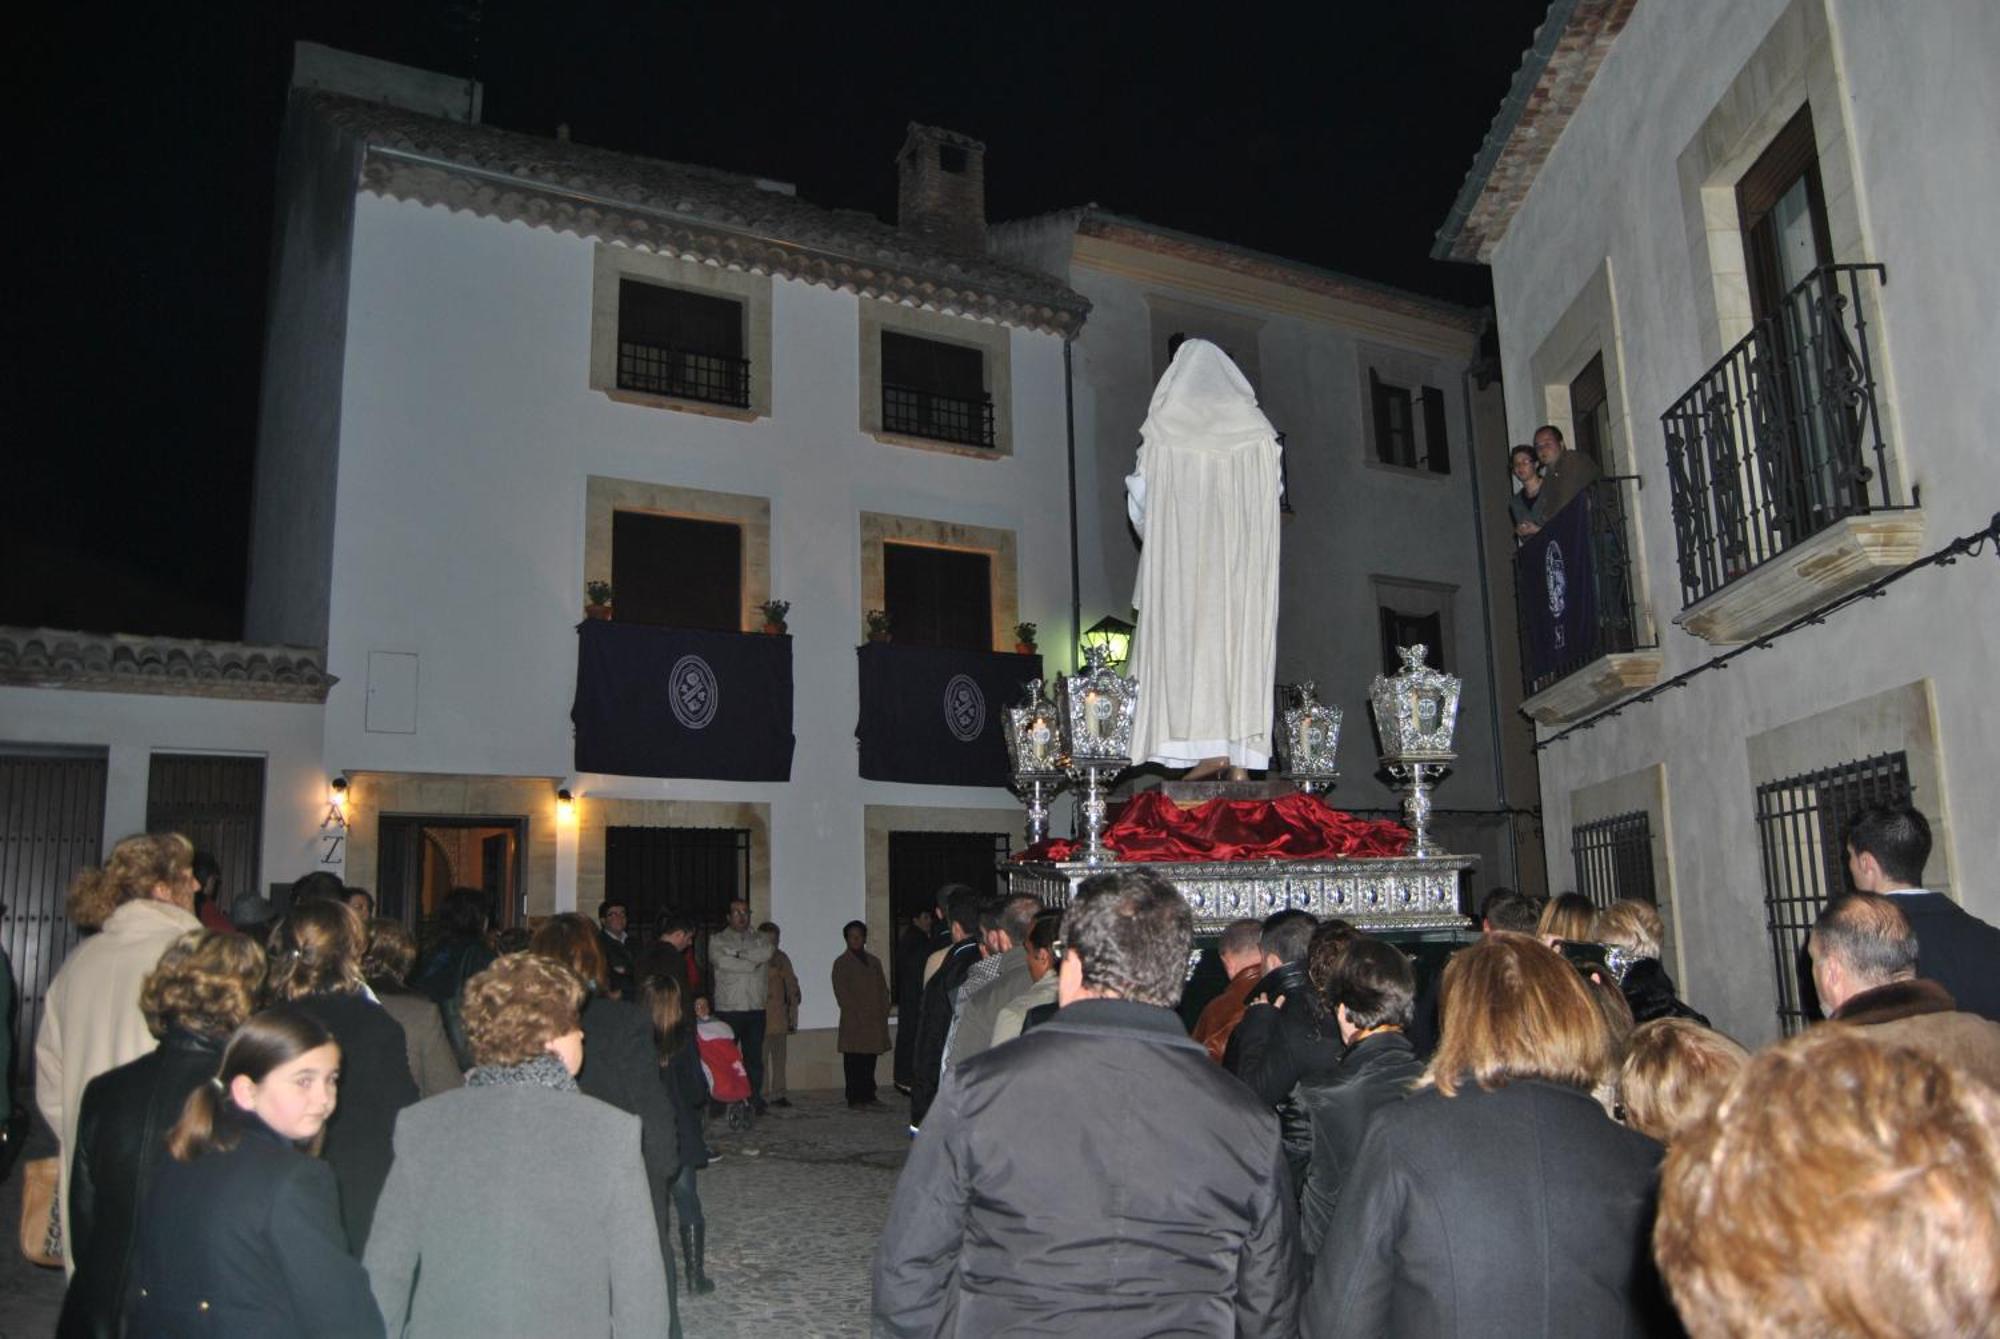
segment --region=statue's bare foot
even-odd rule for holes
[[[1183,774],[1181,781],[1199,781],[1221,776],[1229,768],[1227,755],[1203,759]]]
[[[1228,768],[1224,779],[1231,781],[1249,781],[1250,777],[1248,770],[1240,766]]]

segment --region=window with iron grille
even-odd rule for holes
[[[650,936],[661,913],[670,910],[693,915],[710,929],[726,922],[729,901],[750,896],[751,833],[748,829],[621,826],[605,828],[605,900],[624,903],[635,932]]]
[[[1621,899],[1641,900],[1657,906],[1649,815],[1644,811],[1636,811],[1576,825],[1573,833],[1572,851],[1576,890],[1601,909]]]
[[[983,349],[884,330],[881,334],[882,427],[884,431],[985,448],[995,447],[994,405],[985,385],[985,357]]]
[[[1759,784],[1756,790],[1756,814],[1764,873],[1765,905],[1777,985],[1779,1022],[1787,1036],[1818,1020],[1820,1010],[1804,945],[1814,922],[1831,896],[1852,890],[1845,853],[1844,830],[1862,810],[1875,805],[1908,805],[1912,796],[1906,753],[1898,751]]]
[[[998,868],[1011,854],[1011,839],[1008,833],[893,831],[889,833],[889,877],[892,926],[897,930],[919,911],[935,906],[937,890],[949,883],[963,883],[987,898],[1000,891]],[[900,977],[895,954],[883,954],[892,964],[892,973]],[[892,981],[893,998],[901,999],[902,986],[898,981]]]
[[[618,340],[616,382],[619,389],[738,407],[748,407],[750,390],[749,363],[744,354],[744,306],[738,301],[626,278],[619,281]]]

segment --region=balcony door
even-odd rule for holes
[[[1737,190],[1753,317],[1759,334],[1757,363],[1752,370],[1763,479],[1759,490],[1771,508],[1773,532],[1791,542],[1815,531],[1845,512],[1833,445],[1857,425],[1822,418],[1847,412],[1822,386],[1821,367],[1840,316],[1820,309],[1826,295],[1810,290],[1793,296],[1815,271],[1834,263],[1809,106],[1790,121],[1739,182]]]

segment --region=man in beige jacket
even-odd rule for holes
[[[36,1041],[36,1100],[42,1115],[59,1137],[58,1213],[66,1222],[68,1173],[83,1090],[92,1078],[152,1051],[157,1044],[138,1005],[142,984],[168,946],[182,934],[204,928],[192,909],[198,885],[191,871],[192,846],[177,834],[131,836],[120,841],[103,867],[79,873],[67,900],[70,918],[83,929],[101,928],[72,951],[50,984]],[[73,1273],[66,1227],[63,1241],[66,1269]]]
[[[780,928],[772,921],[759,925],[759,931],[768,937],[773,949],[767,968],[766,1022],[764,1063],[765,1077],[764,1094],[770,1105],[789,1109],[786,1076],[788,1036],[797,1029],[802,990],[792,962],[780,947]]]

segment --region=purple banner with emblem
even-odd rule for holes
[[[1527,651],[1534,676],[1538,678],[1579,664],[1590,656],[1596,629],[1596,585],[1591,547],[1590,500],[1587,494],[1576,497],[1521,546],[1516,556],[1516,577],[1526,624]]]
[[[578,626],[579,655],[573,714],[576,771],[636,776],[789,781],[793,748],[792,640],[789,636],[733,633],[588,620]]]
[[[859,647],[860,712],[857,730],[860,775],[866,779],[940,785],[1005,786],[1009,781],[1009,766],[1004,734],[1005,708],[1021,703],[1024,682],[1041,677],[1041,656],[972,651],[946,648],[873,643]]]

